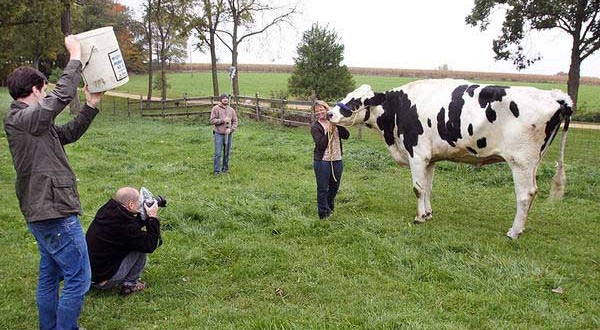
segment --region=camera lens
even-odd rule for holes
[[[166,197],[158,195],[155,199],[157,203],[158,207],[166,207],[167,200]]]

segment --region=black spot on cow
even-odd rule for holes
[[[468,134],[471,136],[473,136],[473,126],[474,125],[470,124],[468,126]]]
[[[511,112],[515,118],[518,118],[520,113],[519,114],[519,109],[517,104],[513,101],[510,102],[509,108]]]
[[[454,89],[451,95],[451,100],[448,106],[448,120],[446,123],[445,114],[445,110],[442,106],[437,116],[437,126],[440,137],[452,146],[456,146],[456,141],[462,137],[460,130],[461,118],[462,109],[465,103],[463,96],[468,87],[467,85],[461,85]]]
[[[472,85],[467,88],[466,93],[471,97],[475,96],[474,95],[474,91],[480,86],[478,85]]]
[[[468,147],[467,146],[467,150],[472,153],[475,154],[477,154],[476,150],[472,149],[474,148]]]
[[[365,106],[376,106],[381,105],[386,101],[386,97],[385,93],[375,93],[375,95],[374,96],[370,98],[365,100],[364,103]]]
[[[485,111],[486,117],[490,123],[493,123],[496,119],[496,112],[492,109],[491,104],[488,104],[488,105]]]
[[[432,126],[431,120],[429,117],[427,120],[427,124],[430,129]]]
[[[384,138],[387,145],[393,145],[395,139],[394,132],[394,128],[397,128],[398,136],[403,135],[403,143],[405,148],[412,158],[414,154],[413,149],[418,143],[418,138],[424,131],[423,127],[419,119],[416,105],[411,102],[407,95],[402,91],[390,91],[385,93],[386,99],[382,104],[384,112],[381,116],[377,118],[377,122],[379,129],[383,131]]]
[[[479,94],[479,103],[481,108],[485,108],[489,104],[493,102],[500,102],[505,95],[506,97],[506,90],[510,87],[502,86],[498,86],[490,85],[492,86],[487,86],[482,89]]]
[[[482,149],[486,147],[487,145],[487,141],[485,137],[483,138],[481,138],[477,140],[477,147],[480,149]]]
[[[371,108],[367,107],[365,112],[365,116],[363,121],[366,122],[369,120],[370,116],[370,109]]]
[[[480,91],[478,101],[481,108],[485,108],[486,116],[488,120],[492,123],[496,120],[496,114],[491,105],[492,102],[498,102],[502,101],[503,97],[506,96],[506,90],[510,87],[502,86],[496,86],[493,85],[485,87]]]

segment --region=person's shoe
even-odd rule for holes
[[[139,281],[138,281],[133,285],[122,285],[120,295],[125,296],[127,296],[133,293],[140,291],[145,290],[147,286],[145,282]]]
[[[324,213],[320,213],[319,216],[320,219],[325,219],[331,215],[331,212],[326,212]]]

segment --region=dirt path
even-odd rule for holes
[[[105,94],[106,95],[120,97],[126,98],[135,99],[139,100],[140,96],[145,100],[146,100],[146,96],[145,95],[135,94],[131,94],[127,93],[110,91],[106,91]],[[151,100],[155,101],[159,101],[162,99],[159,97],[152,97]]]

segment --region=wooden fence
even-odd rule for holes
[[[259,121],[269,121],[278,122],[286,126],[302,126],[309,125],[313,122],[314,114],[313,101],[302,101],[268,98],[261,98],[258,93],[253,97],[243,96],[231,97],[230,104],[238,113]],[[219,97],[189,97],[185,96],[177,99],[157,100],[146,100],[141,97],[137,100],[135,99],[127,98],[127,112],[129,116],[136,111],[143,117],[163,117],[190,116],[210,114],[211,108],[219,102]]]

